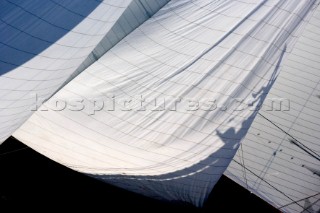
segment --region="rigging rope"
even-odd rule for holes
[[[10,151],[3,153],[0,154],[0,156],[2,156],[10,154],[21,151],[28,149],[30,147],[23,147],[25,148],[21,148],[16,150]]]
[[[293,139],[289,141],[305,152],[312,157],[319,161],[320,161],[320,155],[315,152],[311,149],[298,140],[293,136],[284,130],[279,126],[269,119],[267,118],[259,112],[258,113],[259,115],[266,120],[272,124],[280,130],[287,135]]]
[[[244,169],[245,167],[244,158],[244,154],[242,146],[242,143],[240,143],[240,149],[242,154],[241,155],[240,162],[242,159],[243,169],[243,177],[245,181],[247,190],[249,190],[248,183],[246,175],[246,170]]]
[[[251,170],[246,167],[237,161],[233,159],[232,161],[233,161],[239,165],[243,167],[244,167],[245,170],[247,170],[255,176],[260,179],[271,187],[275,190],[282,194],[283,195],[294,203],[301,207],[302,209],[307,210],[305,211],[312,213],[307,209],[306,209],[302,206],[296,201],[294,200],[283,192],[274,186],[263,178],[256,174]]]
[[[295,203],[296,202],[300,202],[307,199],[312,198],[318,195],[320,195],[320,192],[314,195],[310,196],[309,196],[305,198],[298,200],[294,202],[289,203],[278,208],[279,209],[289,206]]]

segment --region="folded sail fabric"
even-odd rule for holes
[[[0,144],[7,138],[29,118],[34,111],[35,100],[40,103],[49,98],[71,78],[96,60],[93,55],[102,54],[148,18],[169,0],[148,1],[132,0],[85,1],[81,0],[65,1],[60,0],[44,1],[39,0],[21,1],[5,0],[0,2],[0,27],[1,31],[0,38]],[[121,24],[126,26],[125,30],[121,29]]]

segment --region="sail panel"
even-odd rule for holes
[[[39,152],[58,162],[76,170],[121,187],[155,198],[188,202],[200,207],[238,150],[239,143],[245,136],[257,112],[254,107],[261,105],[267,93],[275,81],[287,49],[294,40],[293,32],[297,29],[315,1],[281,0],[264,1],[260,0],[229,1],[187,0],[175,0],[168,3],[147,21],[123,39],[57,93],[28,120],[13,136]],[[242,100],[251,102],[240,109]]]
[[[1,2],[1,13],[0,64],[0,105],[0,144],[28,119],[34,111],[38,107],[71,79],[83,70],[84,64],[90,64],[97,59],[89,56],[102,54],[123,38],[127,34],[134,29],[168,1],[167,0],[155,1],[122,0],[102,1],[49,1],[45,3],[37,0],[27,1],[8,1]],[[125,24],[126,31],[115,31]],[[107,43],[108,39],[113,41]]]
[[[319,138],[320,114],[319,108],[320,100],[320,77],[319,73],[320,65],[320,27],[319,23],[320,15],[320,8],[317,3],[313,8],[310,20],[283,64],[276,82],[268,94],[267,99],[275,101],[272,108],[270,101],[267,108],[260,109],[261,116],[258,114],[242,144],[242,149],[239,149],[233,161],[228,168],[225,175],[284,212],[319,212],[320,206],[319,156],[320,150]]]

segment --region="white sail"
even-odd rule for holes
[[[1,30],[0,47],[0,143],[10,136],[20,125],[30,117],[33,111],[36,96],[39,103],[49,98],[68,80],[95,60],[91,54],[102,54],[138,26],[163,5],[168,0],[154,1],[122,0],[94,1],[85,1],[81,0],[71,1],[62,1],[58,0],[46,1],[35,0],[29,1],[15,1],[5,0],[0,2],[0,26]],[[125,23],[125,30],[118,29]],[[133,16],[138,11],[139,16]]]
[[[246,134],[257,112],[248,106],[242,110],[238,109],[240,100],[250,99],[254,105],[261,104],[265,98],[263,94],[271,88],[276,78],[280,66],[293,39],[292,35],[299,27],[315,1],[307,0],[245,0],[241,1],[175,0],[165,5],[160,11],[126,37],[63,88],[33,115],[13,136],[39,152],[58,162],[76,170],[121,187],[156,198],[189,202],[200,207],[234,156],[240,141]]]
[[[237,154],[225,173],[230,178],[284,212],[319,212],[320,206],[320,145],[319,141],[320,137],[320,71],[320,8],[317,3],[313,9],[313,15],[296,44],[284,62],[277,80],[267,97],[268,101],[274,99],[274,108],[262,108],[253,123]]]

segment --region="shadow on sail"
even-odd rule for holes
[[[272,87],[277,78],[278,71],[286,51],[286,44],[273,71],[268,84],[252,95],[255,100],[253,103],[256,107],[252,112],[250,116],[242,122],[241,127],[237,132],[233,126],[224,132],[220,132],[217,128],[216,134],[224,143],[224,145],[205,159],[200,161],[189,167],[177,171],[162,175],[152,176],[139,176],[127,175],[124,173],[121,175],[108,175],[88,174],[88,175],[105,181],[120,187],[155,198],[160,199],[160,200],[178,197],[177,203],[185,202],[186,203],[192,203],[198,206],[203,206],[215,184],[221,176],[225,169],[233,157],[237,150],[241,141],[246,135],[253,121],[265,99],[269,91]],[[186,190],[181,190],[182,187]]]
[[[30,60],[55,43],[66,34],[70,32],[77,25],[82,21],[96,8],[101,4],[102,0],[92,1],[84,1],[80,0],[72,1],[60,1],[62,0],[48,1],[33,0],[27,1],[11,1],[8,0],[0,2],[0,27],[1,31],[0,38],[0,76],[20,66]]]

